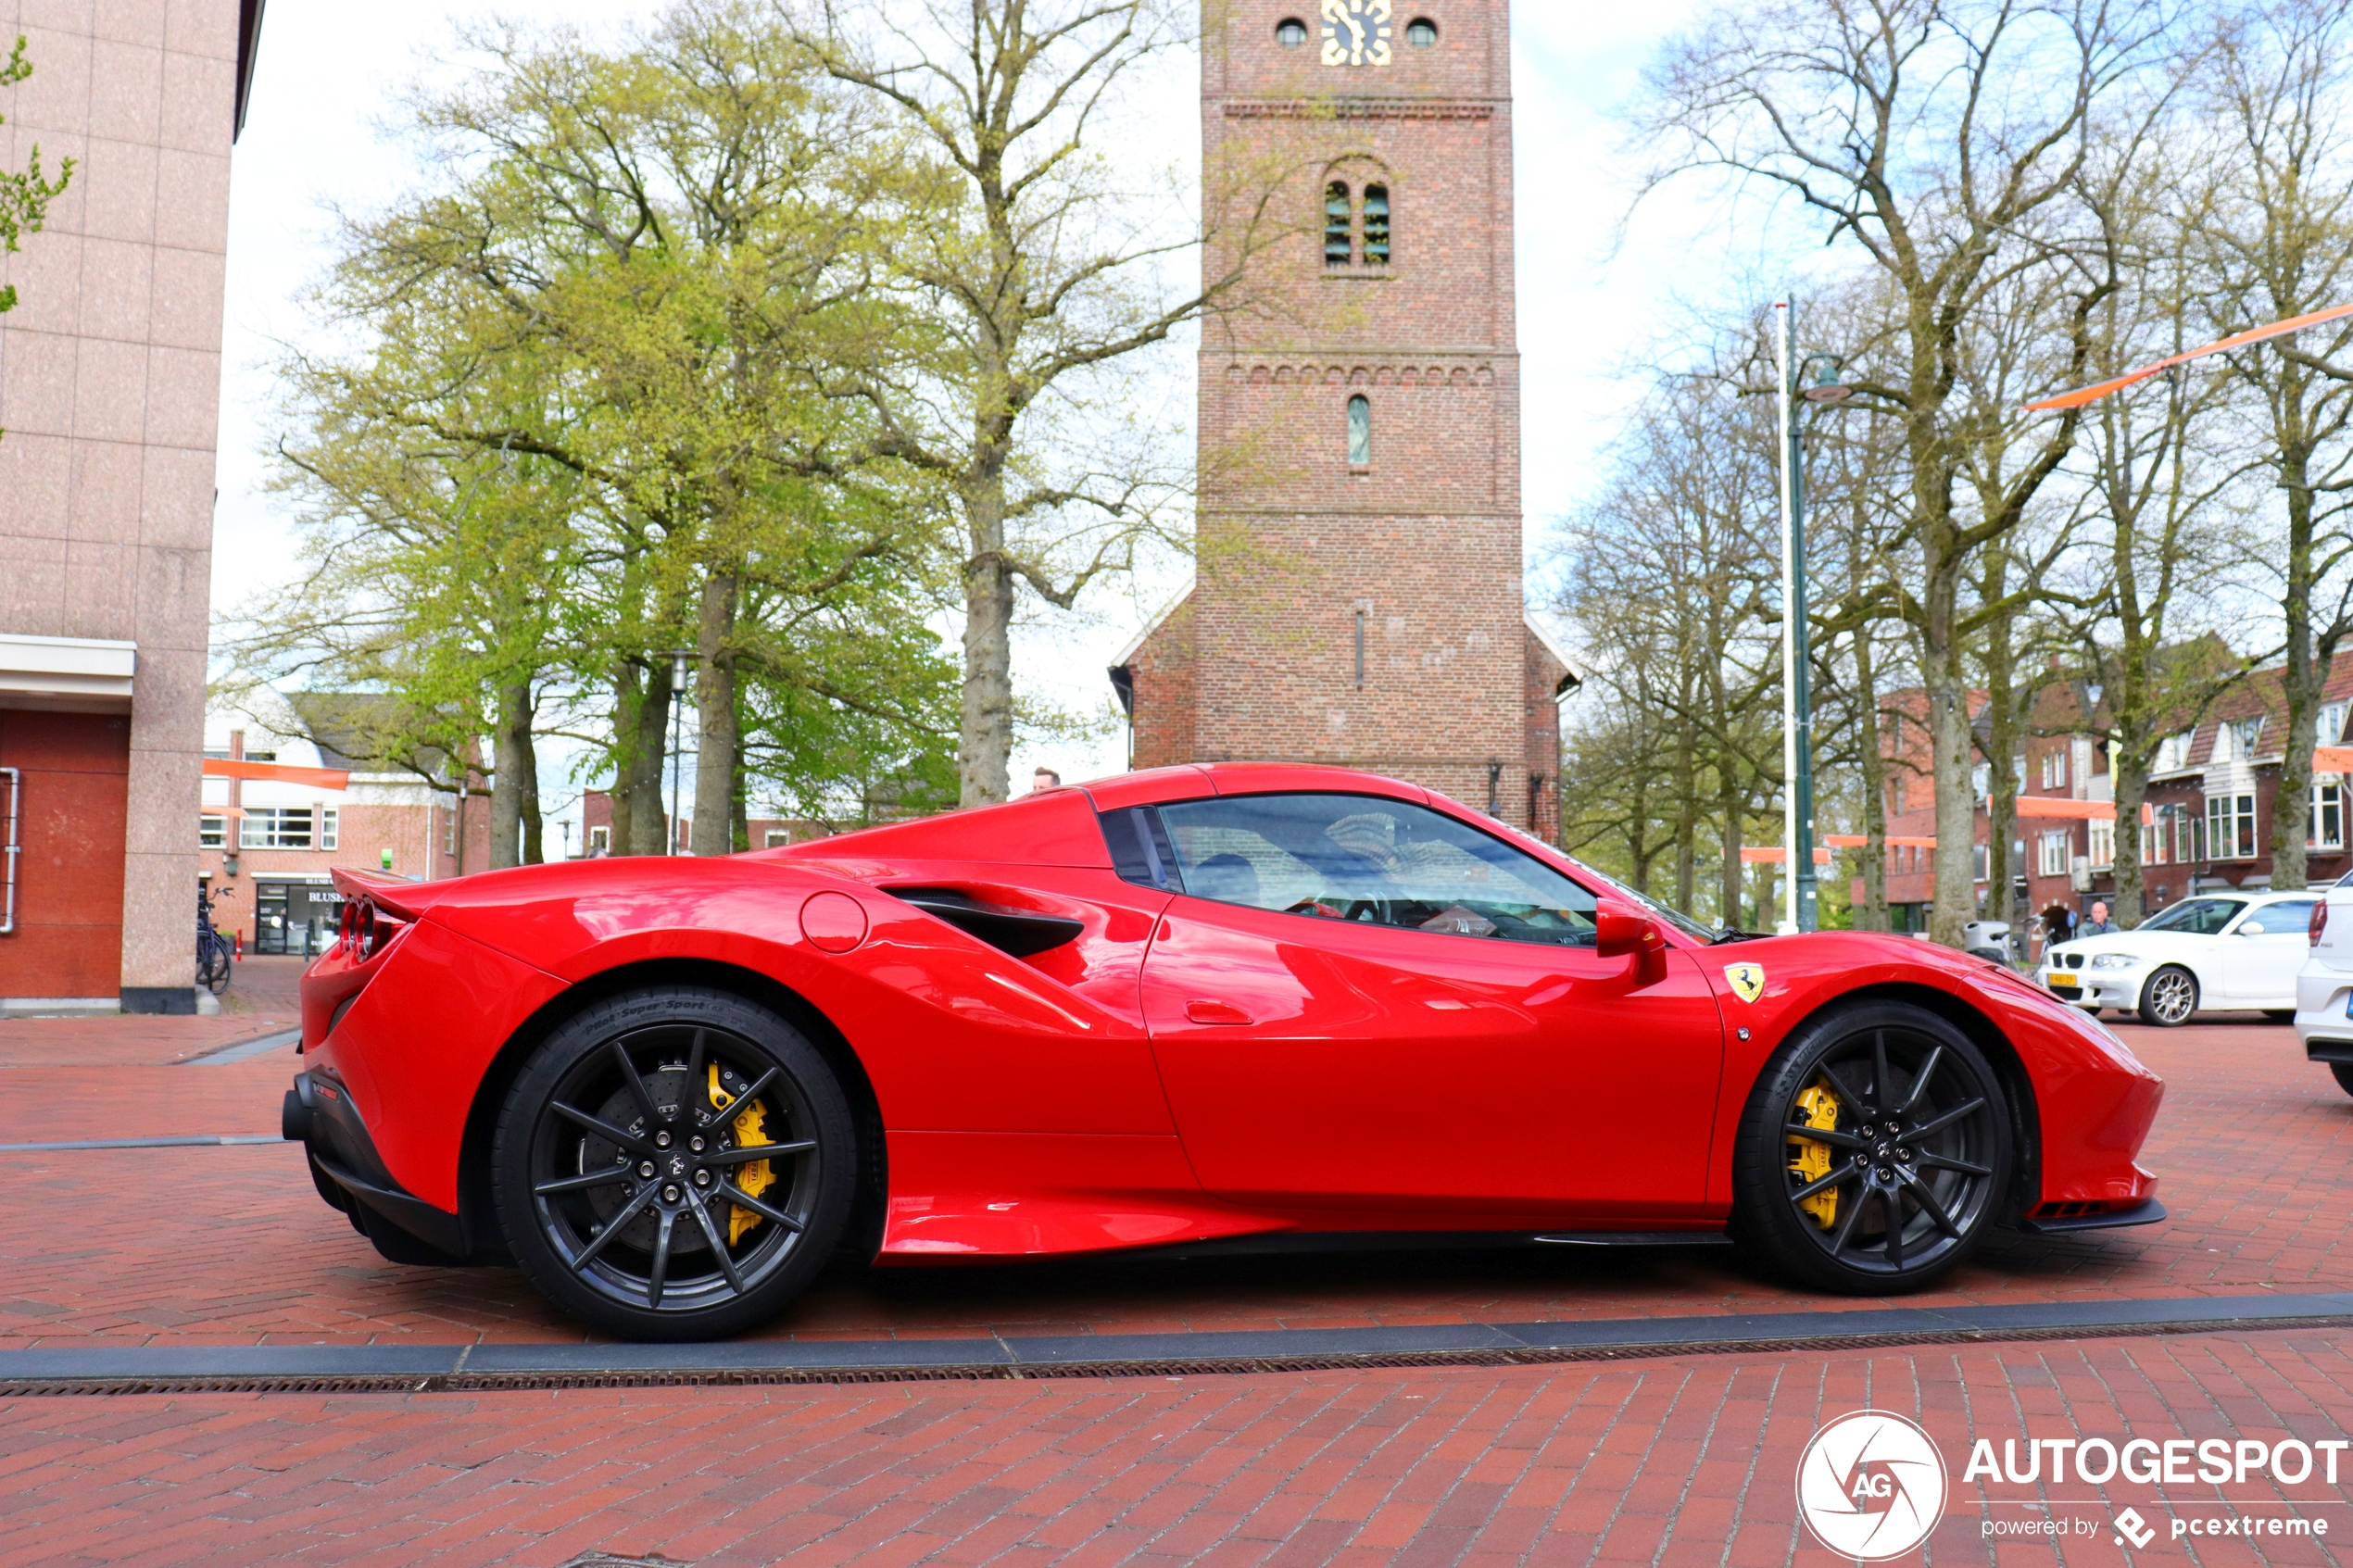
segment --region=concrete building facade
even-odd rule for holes
[[[1507,0],[1445,0],[1392,8],[1382,0],[1247,0],[1211,13],[1202,63],[1202,144],[1212,236],[1202,261],[1208,280],[1240,270],[1246,285],[1203,329],[1199,367],[1199,523],[1196,581],[1119,659],[1112,677],[1131,719],[1135,767],[1189,760],[1288,759],[1358,766],[1419,783],[1548,836],[1557,832],[1558,692],[1572,680],[1567,660],[1526,620],[1519,483],[1519,361],[1515,332],[1509,16]]]
[[[0,94],[0,166],[23,169],[36,143],[46,171],[74,160],[71,182],[16,255],[0,255],[0,282],[19,291],[15,309],[0,314],[0,792],[17,831],[11,927],[0,938],[0,1005],[60,1001],[145,1011],[193,1011],[196,817],[203,735],[230,159],[258,40],[260,0],[0,0],[0,55],[21,34],[33,74]]]

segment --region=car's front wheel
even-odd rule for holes
[[[1781,1272],[1810,1286],[1846,1293],[1886,1294],[1916,1290],[1952,1271],[1973,1250],[2000,1213],[2011,1162],[2009,1119],[2000,1085],[1982,1053],[1960,1031],[1935,1014],[1905,1003],[1877,1003],[1841,1010],[1806,1023],[1778,1049],[1760,1076],[1743,1115],[1736,1146],[1735,1235]]]
[[[731,1335],[774,1316],[826,1264],[848,1220],[859,1152],[848,1101],[821,1053],[785,1019],[748,999],[701,987],[661,986],[596,1004],[555,1031],[521,1071],[497,1118],[492,1160],[498,1220],[510,1249],[529,1279],[562,1310],[610,1334],[641,1340],[691,1340]]]
[[[2186,1023],[2196,1011],[2200,997],[2198,983],[2189,970],[2177,965],[2166,965],[2153,973],[2145,985],[2137,1010],[2144,1022],[2157,1027],[2175,1027]]]
[[[2353,1063],[2330,1063],[2330,1071],[2339,1085],[2348,1096],[2353,1096]]]

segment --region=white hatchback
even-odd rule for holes
[[[2353,874],[2329,888],[2311,923],[2308,955],[2297,979],[2296,1031],[2310,1060],[2328,1065],[2342,1088],[2353,1095]]]
[[[2052,993],[2092,1011],[2107,1009],[2135,1011],[2144,1022],[2169,1027],[2185,1023],[2199,1010],[2259,1010],[2284,1022],[2298,1008],[2298,974],[2308,952],[2308,927],[2322,894],[2310,890],[2281,893],[2219,893],[2184,898],[2132,930],[2057,944],[2045,953],[2038,976]]]

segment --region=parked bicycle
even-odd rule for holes
[[[213,897],[206,886],[200,884],[198,894],[197,917],[195,983],[218,997],[230,983],[233,951],[231,942],[215,929],[212,919]],[[229,897],[234,890],[223,889],[218,897]]]

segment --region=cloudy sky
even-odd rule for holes
[[[1639,6],[1522,5],[1515,20],[1516,151],[1520,346],[1524,362],[1524,494],[1530,554],[1541,552],[1554,521],[1580,496],[1622,393],[1621,369],[1654,353],[1680,303],[1720,297],[1756,271],[1755,250],[1799,240],[1750,231],[1727,238],[1718,213],[1682,198],[1647,202],[1624,229],[1635,170],[1621,119],[1643,65],[1692,8],[1690,0],[1655,0]],[[397,136],[403,89],[439,68],[459,27],[484,11],[434,0],[356,6],[347,0],[271,0],[248,122],[233,164],[225,377],[213,603],[229,612],[286,567],[292,546],[283,501],[268,492],[266,453],[278,427],[269,367],[287,345],[318,340],[301,296],[331,258],[332,207],[369,207],[420,178],[413,153]],[[1027,631],[1018,655],[1024,686],[1073,709],[1099,709],[1106,697],[1100,672],[1169,585],[1151,583],[1103,596],[1091,614]],[[609,0],[511,0],[499,14],[522,20],[566,19],[591,27],[646,14],[648,6]],[[1037,760],[1050,760],[1075,778],[1118,769],[1122,742],[1110,734],[1093,745],[1017,756],[1017,779]],[[562,810],[573,791],[550,789],[549,808]],[[1190,95],[1189,74],[1174,91]]]

